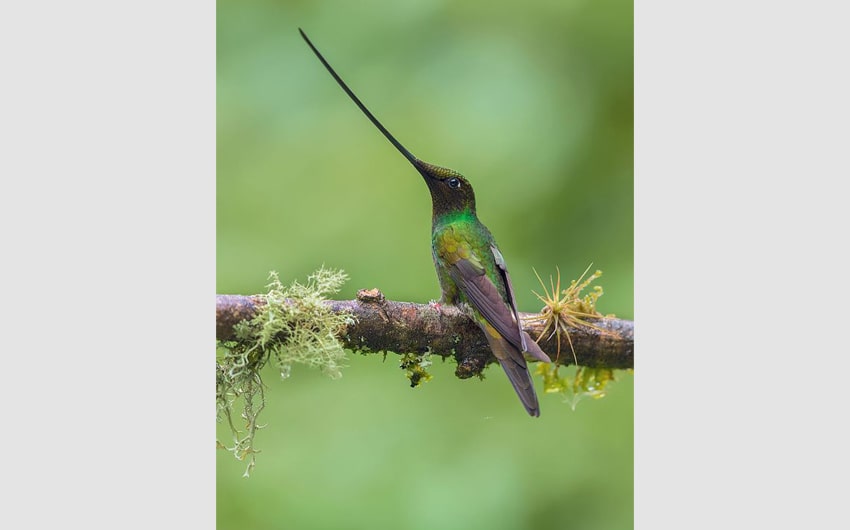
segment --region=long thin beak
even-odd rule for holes
[[[300,34],[315,54],[331,75],[345,92],[368,118],[412,165],[420,172],[427,182],[429,178],[432,178],[428,173],[422,162],[418,159],[397,140],[379,121],[360,100],[340,77],[313,44],[302,29],[299,29]]]

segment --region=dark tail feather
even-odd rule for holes
[[[491,327],[485,323],[483,328],[492,352],[504,370],[515,391],[526,410],[532,416],[537,418],[540,414],[540,410],[532,379],[527,367],[524,355],[506,339],[500,335]],[[539,352],[539,348],[529,337],[527,346],[530,350],[536,348]],[[541,350],[539,354],[546,355]]]
[[[514,389],[528,413],[534,417],[538,417],[540,413],[538,401],[530,374],[525,363],[521,365],[509,358],[507,359],[498,359]]]

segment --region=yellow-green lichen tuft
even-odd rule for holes
[[[411,353],[401,354],[400,364],[400,368],[406,371],[406,375],[410,382],[411,388],[416,388],[419,384],[430,381],[433,376],[426,370],[432,363],[430,359],[430,353],[419,355]]]
[[[556,280],[551,277],[548,288],[535,270],[535,273],[542,286],[544,295],[533,292],[544,304],[540,314],[528,319],[530,321],[543,321],[543,330],[537,340],[538,342],[545,337],[549,339],[555,336],[557,341],[557,355],[553,363],[538,363],[536,373],[543,377],[544,393],[562,393],[573,409],[582,398],[598,399],[605,396],[608,383],[616,380],[613,369],[578,366],[577,356],[569,332],[569,328],[586,326],[607,334],[606,330],[587,320],[614,317],[613,314],[603,315],[596,308],[597,300],[604,294],[601,286],[594,286],[592,291],[584,295],[580,293],[603,274],[599,269],[585,279],[584,278],[591,266],[588,266],[579,278],[571,281],[568,287],[561,289],[560,272],[557,268]],[[562,337],[565,337],[572,353],[576,368],[572,379],[561,376],[559,363]]]
[[[258,304],[256,316],[249,321],[242,321],[234,327],[235,341],[217,341],[216,394],[218,421],[228,423],[233,438],[230,446],[217,440],[217,447],[231,451],[238,460],[249,460],[244,476],[249,476],[255,464],[254,438],[256,431],[263,427],[257,423],[257,417],[265,405],[263,393],[264,384],[259,373],[271,358],[283,379],[289,378],[293,364],[302,364],[320,369],[331,378],[339,378],[346,358],[345,351],[336,336],[354,319],[348,314],[333,312],[325,303],[326,295],[338,292],[348,277],[343,271],[322,268],[309,276],[306,285],[295,281],[289,286],[283,286],[276,272],[270,272],[266,304]],[[234,422],[234,409],[240,400],[242,404],[240,416],[244,421],[244,430],[238,429]]]
[[[615,315],[603,315],[596,310],[596,301],[604,294],[601,286],[595,286],[591,292],[582,297],[581,292],[603,274],[599,269],[582,282],[584,276],[590,268],[589,265],[578,280],[572,280],[569,286],[562,290],[561,285],[560,272],[557,268],[557,281],[550,276],[550,284],[549,289],[538,274],[534,271],[543,289],[544,295],[531,291],[545,304],[539,315],[528,318],[527,321],[542,321],[544,325],[543,330],[537,340],[538,344],[544,337],[550,338],[555,335],[557,342],[557,354],[556,361],[560,359],[561,338],[565,336],[577,365],[577,359],[568,328],[584,326],[593,328],[605,333],[604,329],[590,323],[587,319],[597,319],[611,317]]]

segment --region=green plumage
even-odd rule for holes
[[[432,253],[441,289],[441,302],[463,307],[481,328],[494,355],[501,365],[527,412],[533,416],[539,416],[539,407],[533,384],[523,353],[527,353],[541,361],[551,362],[549,358],[521,328],[506,264],[490,232],[477,218],[474,193],[468,181],[456,171],[424,162],[415,157],[391,135],[340,78],[303,32],[299,30],[307,43],[332,76],[370,120],[414,167],[424,179],[432,198]]]
[[[432,227],[432,253],[442,293],[441,302],[456,305],[461,302],[469,303],[464,294],[460,292],[449,274],[449,268],[462,259],[472,259],[484,268],[485,273],[496,285],[503,300],[507,300],[504,288],[497,283],[495,259],[481,260],[481,256],[491,255],[490,247],[496,244],[490,232],[478,219],[473,212],[464,211],[459,214],[449,213],[434,219]]]

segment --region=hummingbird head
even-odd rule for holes
[[[433,165],[414,158],[413,164],[423,177],[431,195],[434,215],[436,217],[443,213],[458,212],[467,210],[475,214],[475,201],[474,192],[468,181],[459,173],[450,169]]]

